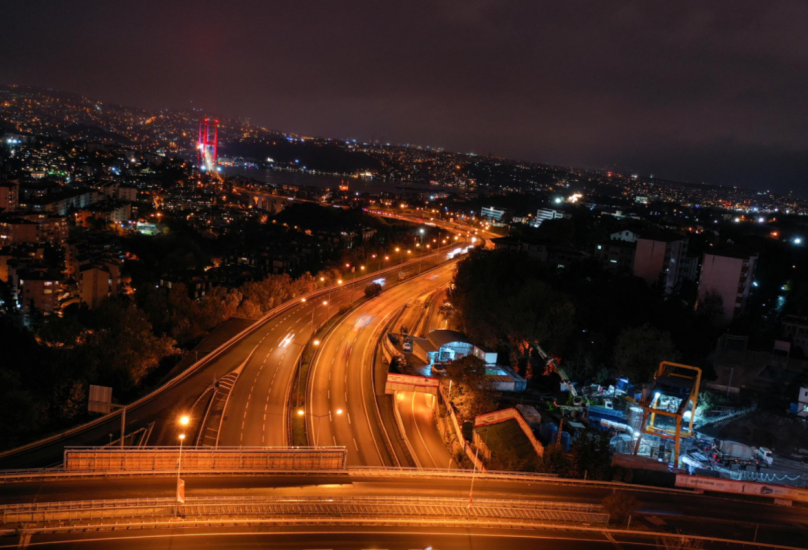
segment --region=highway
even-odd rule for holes
[[[312,364],[306,406],[307,423],[310,442],[319,445],[339,445],[348,448],[348,465],[379,466],[392,466],[400,463],[388,450],[387,435],[379,417],[373,388],[374,364],[374,352],[383,330],[394,314],[411,298],[425,294],[447,284],[453,275],[456,262],[449,262],[432,271],[388,290],[349,313],[324,339]],[[383,375],[377,378],[377,392],[383,392]]]
[[[732,499],[700,495],[684,491],[664,491],[642,486],[628,488],[640,502],[637,519],[652,528],[665,528],[671,530],[680,527],[702,534],[731,538],[734,533],[750,535],[758,527],[761,533],[758,540],[803,547],[808,539],[808,510]],[[350,474],[325,472],[320,474],[298,475],[216,476],[186,475],[187,497],[233,497],[238,496],[301,497],[306,496],[335,497],[424,497],[467,498],[470,490],[470,479],[436,477],[431,475],[379,477],[355,472]],[[136,477],[4,484],[0,493],[0,504],[75,500],[79,494],[83,500],[93,499],[170,497],[174,494],[176,478],[172,476],[142,478]],[[532,479],[522,480],[497,480],[478,475],[474,484],[474,499],[507,499],[553,501],[596,504],[614,490],[610,487]]]
[[[434,409],[437,397],[429,394],[417,392],[399,392],[396,399],[396,404],[400,413],[407,437],[415,457],[418,466],[424,468],[453,468],[457,467],[436,425]]]
[[[445,442],[436,425],[435,410],[437,406],[437,396],[416,392],[400,392],[396,399],[396,405],[400,414],[406,435],[418,466],[425,468],[456,468],[457,466]],[[430,295],[431,305],[428,311],[424,312],[424,318],[418,327],[423,329],[418,336],[426,336],[433,330],[443,327],[443,322],[438,314],[440,304],[444,301],[446,295],[444,287]]]
[[[160,392],[152,399],[127,411],[127,433],[155,421],[159,424],[154,433],[164,433],[163,438],[149,443],[160,445],[176,445],[179,428],[161,430],[160,427],[170,426],[182,414],[188,411],[196,399],[217,379],[244,365],[227,406],[220,445],[256,445],[279,446],[286,444],[285,407],[294,367],[301,350],[300,346],[279,347],[281,340],[289,334],[295,334],[294,343],[304,343],[308,337],[313,307],[315,309],[315,324],[325,321],[326,309],[320,306],[321,299],[294,303],[288,310],[268,320],[180,383]],[[109,420],[81,433],[26,452],[0,457],[0,468],[19,468],[45,466],[61,462],[64,447],[71,445],[98,445],[107,443],[109,433],[119,434],[120,418],[115,416]],[[331,292],[331,315],[342,305],[348,303],[350,289],[343,287]],[[192,418],[191,430],[196,429],[201,418]]]
[[[360,296],[366,282],[361,276],[354,286],[351,280],[330,292],[326,291],[304,303],[297,300],[281,306],[282,312],[260,322],[227,347],[213,352],[201,360],[198,367],[191,369],[127,408],[126,431],[130,433],[153,422],[157,424],[150,445],[175,445],[180,431],[174,428],[175,419],[188,412],[199,396],[217,380],[242,366],[242,371],[228,400],[218,445],[253,445],[282,446],[287,444],[286,407],[295,364],[310,333],[312,313],[314,307],[314,327],[324,322],[328,314],[335,315],[341,306]],[[108,443],[110,433],[117,435],[120,431],[120,414],[115,414],[23,448],[0,453],[0,469],[46,467],[61,463],[65,446],[102,445]],[[444,253],[423,259],[421,268],[426,269],[446,259]],[[196,430],[199,426],[203,412],[198,412],[189,429]],[[387,278],[397,277],[400,267],[391,267]],[[414,266],[405,265],[402,270],[411,273],[419,268],[416,261]],[[281,342],[289,335],[295,336],[284,348]],[[322,306],[323,299],[331,301],[327,308]]]
[[[268,329],[254,348],[230,395],[219,437],[219,446],[288,446],[287,415],[287,400],[298,360],[302,352],[302,347],[309,339],[318,326],[326,321],[330,308],[334,312],[349,301],[347,291],[333,292],[328,306],[322,306],[322,296],[304,303],[267,325]]]
[[[462,529],[408,528],[378,527],[358,530],[349,528],[321,527],[314,532],[309,528],[245,528],[229,527],[214,529],[164,529],[149,531],[47,534],[35,535],[28,541],[28,547],[47,545],[67,549],[114,547],[121,550],[146,548],[152,549],[193,550],[200,548],[276,549],[281,550],[350,550],[373,549],[402,550],[489,550],[495,548],[506,548],[510,550],[619,550],[628,548],[659,549],[654,538],[587,531],[541,530],[522,531],[466,528]],[[756,547],[751,545],[713,543],[711,549],[732,550]],[[0,537],[0,548],[18,548],[16,541],[5,545]]]

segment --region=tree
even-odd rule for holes
[[[378,295],[382,292],[382,286],[378,283],[370,283],[364,288],[364,293],[367,298],[372,298]]]
[[[702,299],[698,301],[697,318],[701,320],[712,327],[717,327],[723,324],[725,320],[723,303],[723,299],[720,294],[709,290]]]
[[[661,537],[656,539],[656,548],[659,550],[700,550],[705,548],[703,540],[689,537]]]
[[[602,504],[603,508],[609,515],[609,523],[620,525],[627,523],[628,519],[639,507],[640,503],[633,495],[623,492],[614,492],[603,499]]]
[[[546,473],[555,474],[564,477],[570,477],[570,456],[560,445],[552,444],[545,447],[543,454],[537,466],[537,471],[541,473]]]
[[[527,377],[532,375],[533,362],[528,360],[538,344],[554,355],[560,355],[570,339],[574,329],[575,308],[565,294],[558,291],[544,279],[549,277],[549,266],[526,256],[505,251],[480,251],[475,251],[458,265],[453,288],[449,293],[449,299],[456,308],[458,322],[472,340],[492,348],[503,345],[507,348],[513,367],[524,364]]]
[[[609,445],[610,438],[606,432],[600,432],[593,434],[583,434],[574,440],[570,452],[570,473],[572,477],[606,481],[612,478],[611,456]]]
[[[661,361],[678,361],[679,355],[668,332],[662,332],[646,324],[642,326],[623,330],[618,337],[614,352],[614,358],[618,376],[628,378],[635,383],[640,383],[648,381]]]
[[[33,434],[37,433],[47,421],[44,404],[30,391],[24,388],[18,375],[10,370],[0,369],[0,416],[3,420],[0,424],[0,448],[10,448],[22,443]]]
[[[464,419],[472,420],[477,416],[496,409],[496,401],[491,392],[491,380],[486,374],[485,363],[477,357],[467,356],[460,359],[453,361],[446,366],[447,375],[452,381],[452,389],[450,398]]]
[[[93,331],[88,341],[92,352],[92,358],[98,366],[99,373],[104,381],[125,390],[139,385],[150,371],[154,369],[164,357],[177,353],[175,340],[167,336],[156,336],[144,313],[135,304],[116,299],[106,299],[93,311],[91,320]]]

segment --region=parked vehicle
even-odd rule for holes
[[[726,440],[716,440],[713,449],[713,456],[719,464],[729,464],[769,466],[773,465],[773,455],[771,450],[765,447],[758,448],[746,445],[738,442]]]

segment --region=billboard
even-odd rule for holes
[[[434,394],[438,393],[439,380],[436,378],[397,374],[392,373],[388,373],[385,388],[385,394],[391,394],[400,391],[413,391]]]
[[[675,486],[700,490],[736,494],[743,494],[775,498],[785,500],[808,502],[808,490],[787,486],[754,482],[737,481],[726,479],[678,474],[676,478]]]

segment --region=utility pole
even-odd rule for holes
[[[476,471],[476,467],[478,458],[479,446],[475,450],[475,460],[473,466],[474,467],[471,481],[469,497],[469,501],[467,509],[470,509],[473,497],[473,488]]]

